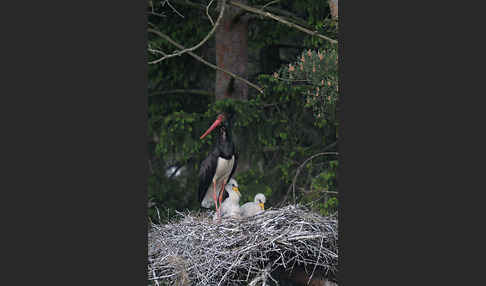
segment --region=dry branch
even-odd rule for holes
[[[224,220],[219,224],[211,222],[213,211],[195,214],[187,213],[179,213],[180,217],[164,225],[153,224],[148,234],[148,278],[153,284],[176,285],[183,280],[190,285],[232,285],[265,284],[273,280],[272,274],[276,270],[292,271],[296,267],[305,267],[309,280],[317,269],[331,279],[336,277],[338,265],[338,217],[323,217],[300,206],[291,206],[278,209],[270,209],[259,215],[241,220],[231,219]]]
[[[172,10],[181,17],[184,18],[184,16],[173,7],[170,2],[166,0],[165,2],[164,0],[164,4],[167,3],[169,7],[171,7]]]
[[[284,199],[278,204],[281,206],[286,202],[290,192],[292,189],[294,205],[296,201],[295,190],[295,185],[298,177],[302,169],[309,161],[318,156],[327,155],[339,155],[339,153],[335,152],[322,152],[313,155],[305,160],[298,168],[294,177],[292,183],[289,187],[284,197]],[[337,141],[325,147],[322,151],[325,151],[330,149],[334,147],[338,142]]]
[[[219,15],[210,32],[206,35],[204,39],[197,44],[190,48],[182,48],[182,50],[176,52],[168,55],[164,55],[164,56],[156,60],[149,62],[149,64],[155,64],[169,58],[182,55],[182,54],[193,51],[200,47],[201,46],[212,36],[219,24],[222,17],[223,16],[226,5],[226,0],[222,0],[221,3],[221,9]],[[209,7],[211,3],[207,6]],[[209,18],[209,13],[208,16]]]
[[[238,80],[242,81],[252,87],[256,89],[261,93],[263,93],[263,89],[243,78],[233,73],[228,71],[208,62],[194,53],[189,51],[187,53],[199,61],[215,69],[223,72]],[[168,42],[181,49],[184,49],[184,47],[178,43],[173,40],[169,37],[163,33],[159,31],[149,27],[148,31],[157,35],[163,38],[168,41]]]
[[[316,157],[324,155],[339,155],[339,153],[335,152],[323,152],[314,155],[305,160],[298,168],[295,175],[292,183],[293,197],[294,205],[296,201],[295,190],[295,185],[297,178],[301,171],[304,166],[311,160]]]
[[[213,26],[215,25],[209,13],[209,8],[213,2],[215,0],[211,0],[206,7],[206,14],[208,17],[208,18]]]
[[[184,5],[195,8],[202,10],[205,10],[205,5],[198,3],[187,0],[170,0],[173,2],[182,5]]]
[[[214,94],[204,90],[190,89],[175,89],[173,90],[166,90],[153,92],[148,95],[150,96],[154,96],[168,94],[175,94],[180,93],[187,94],[187,93],[200,95],[207,96],[214,96]]]
[[[271,13],[260,10],[246,5],[236,1],[228,0],[228,4],[238,7],[249,12],[270,18],[287,25],[291,27],[299,30],[313,36],[317,36],[318,37],[326,40],[337,45],[338,41],[330,38],[321,34],[316,31],[312,31],[294,23],[288,21]]]

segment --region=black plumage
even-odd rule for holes
[[[198,190],[199,194],[199,202],[201,203],[207,192],[212,182],[212,178],[213,178],[216,171],[218,152],[219,151],[216,147],[209,155],[208,157],[203,160],[200,166],[199,175],[199,186]],[[228,196],[225,191],[224,197]]]
[[[203,160],[200,166],[199,175],[199,186],[198,188],[199,202],[202,203],[208,191],[213,192],[213,180],[223,180],[226,184],[234,174],[237,167],[238,157],[239,157],[232,139],[231,128],[232,121],[231,123],[232,115],[227,119],[227,115],[219,115],[217,121],[222,116],[222,123],[218,127],[218,134],[216,143],[213,150],[209,153],[208,157]],[[218,159],[230,160],[234,156],[233,166],[229,175],[227,178],[215,178],[218,163]],[[223,190],[222,199],[223,200],[229,196],[224,190],[224,186],[222,186],[220,190],[218,187],[217,194],[218,198],[220,194]],[[209,133],[210,128],[202,137]]]

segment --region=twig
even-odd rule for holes
[[[228,4],[235,6],[247,11],[263,16],[270,18],[287,25],[291,27],[299,30],[313,36],[317,36],[318,37],[326,40],[337,45],[338,41],[330,38],[321,34],[316,31],[312,31],[294,23],[292,23],[277,16],[271,13],[262,11],[258,9],[251,7],[236,1],[230,0],[228,0]]]
[[[280,0],[276,0],[272,1],[262,6],[261,10],[263,10],[268,6],[269,6],[278,2],[280,2]]]
[[[296,264],[314,272],[325,273],[326,278],[334,278],[338,270],[338,222],[336,217],[318,215],[303,207],[290,205],[280,209],[269,208],[263,213],[253,217],[238,220],[232,219],[223,219],[220,224],[213,223],[211,217],[214,212],[177,212],[178,217],[173,218],[165,224],[152,224],[148,234],[148,263],[147,267],[148,279],[154,283],[161,282],[162,285],[180,285],[183,276],[193,286],[218,285],[268,285],[271,280],[277,282],[271,275],[276,271],[284,270],[288,274]]]
[[[151,93],[150,92],[149,96],[154,96],[168,94],[187,93],[202,95],[209,96],[214,96],[214,94],[206,91],[205,90],[187,89],[176,89],[174,90],[159,91]]]
[[[294,182],[290,185],[284,197],[284,199],[277,205],[281,206],[285,203],[291,190],[294,189],[294,202],[295,200],[295,176],[293,181]],[[323,152],[328,150],[332,148],[337,145],[338,141],[336,141],[325,147],[321,150]],[[296,177],[300,172],[300,166],[299,169],[297,170]],[[308,161],[306,160],[304,163],[305,163]],[[318,155],[318,154],[314,155],[314,156]],[[320,154],[322,153],[318,153]],[[313,158],[312,156],[311,158]]]
[[[156,54],[162,54],[164,56],[168,55],[164,52],[159,50],[157,50],[153,49],[149,47],[148,50],[150,52]]]
[[[206,7],[206,14],[208,17],[208,18],[213,26],[215,25],[209,13],[209,8],[213,2],[215,0],[211,0],[209,4]]]
[[[306,164],[308,162],[314,158],[319,156],[326,155],[339,155],[339,153],[337,152],[321,152],[323,153],[318,153],[310,157],[303,162],[298,168],[295,175],[292,183],[293,197],[294,205],[296,201],[295,192],[295,185],[297,178],[300,173],[302,169]]]
[[[324,190],[317,191],[321,193],[337,194],[339,193],[335,191],[328,191],[324,189]],[[308,193],[312,191],[313,190],[308,190],[304,188],[300,187],[299,190],[304,191],[302,192]]]
[[[162,13],[158,13],[151,11],[153,12],[150,12],[147,14],[156,16],[161,17],[166,17],[166,15]]]
[[[170,0],[172,1],[179,4],[188,6],[200,9],[201,10],[205,10],[205,6],[202,4],[194,2],[187,0]]]
[[[277,15],[281,17],[285,16],[285,18],[293,20],[295,23],[305,28],[312,29],[312,27],[304,20],[300,18],[294,14],[288,11],[280,9],[276,7],[266,7],[265,9],[272,13]],[[257,6],[255,7],[259,8],[261,7]],[[262,10],[264,9],[262,8],[261,8]]]
[[[263,89],[243,78],[233,73],[223,69],[215,65],[208,62],[202,58],[191,52],[186,52],[190,55],[199,61],[215,69],[225,73],[243,82],[256,89],[261,93],[263,93]],[[151,28],[149,28],[148,31],[158,35],[159,36],[165,39],[172,44],[181,49],[184,49],[184,47],[178,43],[176,42],[166,35],[159,31]]]
[[[223,16],[226,5],[226,0],[222,0],[221,5],[221,9],[218,17],[210,32],[206,35],[204,39],[194,46],[190,48],[183,48],[179,51],[162,57],[156,60],[149,62],[149,64],[155,64],[169,58],[182,55],[182,54],[190,52],[195,50],[201,46],[212,36],[220,22]]]
[[[308,285],[312,279],[313,276],[317,266],[317,262],[314,266],[313,270],[307,282]],[[318,256],[317,261],[318,263],[321,255],[321,251],[323,243],[323,238],[321,238],[321,245],[319,249],[319,253]]]
[[[176,12],[176,15],[177,13],[180,17],[184,18],[184,16],[180,13],[171,5],[169,1],[165,1],[165,3],[167,3],[169,7],[171,7],[174,12]]]

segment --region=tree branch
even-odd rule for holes
[[[156,60],[149,62],[149,64],[155,64],[169,58],[182,55],[182,54],[196,50],[198,48],[204,44],[212,35],[215,31],[219,24],[222,17],[223,16],[226,5],[226,0],[222,0],[221,3],[221,9],[218,17],[215,24],[214,23],[213,27],[203,40],[191,48],[183,49],[181,51],[168,55],[166,55]]]
[[[323,190],[319,190],[318,192],[325,193],[334,194],[338,194],[338,192],[334,191],[328,191],[324,189]],[[309,193],[313,191],[314,190],[308,190],[302,187],[300,187],[299,190],[303,191],[305,193]]]
[[[306,164],[308,162],[314,158],[318,156],[327,155],[339,155],[339,153],[335,152],[321,152],[323,153],[318,153],[310,157],[303,162],[298,168],[295,175],[291,186],[293,191],[293,196],[294,204],[296,203],[295,192],[295,185],[297,178],[300,173],[300,172],[302,169]]]
[[[170,0],[172,1],[179,4],[188,6],[197,8],[203,10],[205,10],[205,6],[201,4],[189,1],[190,0]]]
[[[262,6],[262,10],[268,6],[269,6],[278,2],[280,2],[280,0],[275,0],[270,2],[269,2]]]
[[[166,2],[170,8],[171,7],[173,11],[181,17],[184,18],[184,16],[180,13],[172,6],[168,0],[167,0],[163,3],[165,4]]]
[[[154,92],[149,94],[149,96],[153,96],[167,94],[186,93],[196,94],[201,95],[210,96],[214,96],[214,94],[206,91],[205,90],[187,89],[177,89],[173,90],[161,91]]]
[[[276,7],[272,7],[256,6],[258,8],[263,11],[264,9],[268,11],[277,15],[277,17],[280,13],[280,15],[292,20],[298,24],[299,25],[303,26],[303,27],[311,29],[312,27],[308,25],[308,23],[304,20],[300,18],[294,14],[290,12]]]
[[[213,2],[215,0],[211,0],[207,6],[206,7],[206,14],[208,17],[208,18],[213,26],[215,25],[209,13],[209,8]]]
[[[263,93],[263,89],[243,78],[233,73],[223,69],[215,65],[208,62],[202,58],[192,52],[187,52],[187,53],[199,61],[215,69],[225,73],[236,79],[237,79],[243,82],[256,89],[261,93]],[[148,31],[153,33],[163,38],[175,46],[181,49],[184,49],[184,47],[178,43],[176,42],[166,35],[159,31],[151,28],[149,28]]]
[[[292,184],[290,185],[284,198],[279,204],[281,206],[284,204],[291,190],[293,191],[293,195],[294,203],[295,205],[295,185],[297,178],[300,173],[302,169],[309,161],[318,156],[325,155],[339,155],[339,153],[335,152],[323,152],[332,148],[337,145],[338,141],[336,141],[325,147],[323,148],[321,153],[318,153],[310,157],[303,162],[298,168],[294,177]]]
[[[290,22],[268,12],[263,11],[246,5],[232,0],[228,0],[228,4],[235,6],[247,11],[263,16],[270,18],[287,25],[291,27],[299,30],[313,36],[317,36],[318,37],[326,40],[337,45],[338,41],[330,38],[321,34],[316,31],[312,31],[301,26]]]

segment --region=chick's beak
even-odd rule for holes
[[[239,192],[239,188],[235,186],[233,186],[232,189],[236,192],[238,193]]]
[[[259,203],[259,207],[260,206],[263,211],[264,209],[264,203]]]

